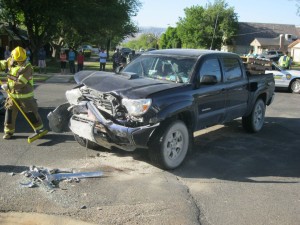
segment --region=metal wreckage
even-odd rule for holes
[[[28,170],[22,172],[21,174],[28,178],[28,180],[29,181],[20,183],[21,187],[33,188],[31,187],[41,186],[45,187],[48,191],[54,191],[54,188],[56,188],[58,183],[63,180],[79,182],[80,179],[87,178],[99,177],[103,176],[103,172],[101,171],[89,172],[83,172],[75,173],[74,174],[72,170],[68,170],[50,169],[41,167],[31,166],[30,166]]]
[[[148,84],[138,87],[134,87],[139,80],[134,81],[131,75],[119,76],[112,73],[89,71],[81,71],[75,75],[75,80],[79,85],[73,89],[66,91],[66,97],[68,102],[59,106],[53,111],[48,114],[49,125],[52,131],[60,133],[71,130],[79,144],[85,147],[94,148],[101,146],[108,148],[114,146],[127,151],[132,151],[139,147],[146,147],[147,137],[149,138],[150,134],[159,124],[151,121],[149,126],[149,119],[142,116],[148,109],[151,103],[151,99],[142,99],[142,94],[150,94],[154,90],[146,87],[155,85],[156,81],[147,80]],[[160,85],[162,90],[167,87],[165,85]],[[156,92],[160,86],[156,85]]]

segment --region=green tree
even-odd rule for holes
[[[161,48],[165,49],[166,48],[181,48],[181,40],[178,35],[177,30],[177,28],[172,27],[168,27],[166,31],[162,36],[159,41]]]
[[[1,13],[2,21],[7,23],[15,34],[20,38],[24,45],[28,44],[28,41],[21,35],[19,27],[21,28],[25,28],[28,34],[29,43],[34,56],[37,54],[37,50],[42,46],[50,41],[53,35],[53,34],[57,32],[57,25],[61,19],[62,11],[67,5],[64,4],[67,2],[58,0],[46,1],[14,0],[0,0]]]
[[[158,49],[159,48],[158,43],[159,45],[159,37],[157,34],[151,33],[143,33],[145,34],[141,34],[139,37],[129,41],[128,42],[123,44],[124,47],[127,47],[133,49],[138,50],[142,48],[145,49],[154,48]]]
[[[61,0],[0,0],[0,15],[3,22],[10,24],[13,31],[19,36],[17,27],[22,27],[27,30],[30,44],[32,50],[35,56],[38,49],[47,43],[51,42],[53,48],[59,48],[67,42],[69,46],[76,47],[83,42],[94,42],[106,46],[108,50],[112,39],[118,41],[127,36],[137,31],[137,27],[131,22],[131,17],[136,15],[141,3],[137,0],[87,0],[83,1]],[[25,40],[21,38],[25,46]]]
[[[179,18],[179,22],[177,24],[178,34],[182,41],[182,46],[189,48],[220,49],[223,44],[230,42],[233,36],[237,33],[238,27],[238,22],[237,15],[234,11],[234,7],[229,7],[227,3],[223,0],[215,0],[214,4],[208,3],[205,8],[201,6],[194,6],[185,9],[185,18]]]

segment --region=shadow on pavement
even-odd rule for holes
[[[69,141],[74,141],[74,137],[73,134],[63,133],[62,134],[58,133],[52,133],[49,127],[48,122],[47,116],[50,111],[54,110],[54,108],[43,108],[39,107],[39,113],[43,121],[44,127],[45,129],[50,130],[48,134],[40,138],[40,140],[44,140],[46,141],[38,145],[41,146],[52,146],[61,143]],[[34,131],[20,112],[19,113],[16,122],[16,128],[15,133],[13,137],[13,139],[27,139],[29,135],[34,134]],[[5,115],[0,115],[0,129],[2,133],[3,131],[3,127]]]
[[[196,178],[217,179],[244,182],[273,183],[291,183],[285,181],[278,181],[278,177],[291,178],[300,178],[300,153],[299,149],[300,143],[300,130],[295,128],[300,127],[300,119],[296,118],[273,118],[267,117],[265,123],[264,127],[261,132],[254,134],[246,133],[242,128],[240,120],[236,120],[217,130],[196,137],[193,151],[182,166],[173,172],[180,177],[189,178]],[[300,182],[299,180],[292,179],[291,182]],[[271,177],[276,177],[276,180]]]
[[[20,173],[26,170],[28,170],[28,167],[26,166],[22,166],[6,165],[0,165],[0,172],[11,173]]]

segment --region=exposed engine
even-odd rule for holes
[[[113,93],[102,93],[98,91],[85,87],[81,87],[80,90],[82,94],[83,100],[81,101],[90,101],[94,103],[97,108],[101,113],[103,117],[116,123],[122,125],[131,127],[140,126],[144,119],[131,116],[129,116],[126,109],[121,103],[121,98],[115,94]],[[74,107],[73,111],[76,115],[76,108],[80,107],[80,103]],[[78,111],[82,112],[81,110]]]

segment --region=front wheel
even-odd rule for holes
[[[187,154],[189,147],[189,140],[190,142],[189,132],[186,126],[182,121],[177,120],[172,122],[166,126],[161,126],[160,130],[156,133],[150,144],[149,155],[153,163],[157,165],[163,169],[174,169],[181,165],[185,158]]]
[[[300,80],[298,79],[297,79],[293,81],[290,86],[290,91],[293,93],[299,94],[300,92]]]
[[[258,99],[255,104],[250,115],[245,117],[242,117],[242,124],[245,130],[249,132],[254,133],[259,132],[262,128],[264,123],[266,106],[265,105],[264,101],[262,99]]]

